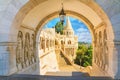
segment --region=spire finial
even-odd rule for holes
[[[63,8],[63,1],[61,4]]]
[[[63,1],[61,1],[62,8],[59,14],[60,20],[62,23],[63,25],[64,22],[64,18],[66,14],[64,11],[63,6]]]

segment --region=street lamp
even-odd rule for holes
[[[63,2],[62,4],[62,8],[59,14],[59,17],[62,24],[63,26],[65,15],[66,17],[66,12],[65,14],[63,7]]]

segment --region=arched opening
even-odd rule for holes
[[[79,19],[85,23],[88,27],[92,35],[93,54],[93,67],[94,69],[90,74],[98,72],[98,76],[100,75],[104,75],[110,73],[111,73],[110,76],[114,76],[117,72],[117,68],[113,66],[115,64],[117,67],[117,63],[114,63],[113,59],[115,58],[112,56],[114,53],[114,41],[113,43],[114,35],[113,30],[110,22],[108,18],[101,8],[97,5],[95,1],[86,1],[85,2],[82,0],[83,1],[76,0],[74,1],[70,0],[69,2],[65,1],[65,12],[69,15]],[[27,40],[28,42],[22,41],[25,43],[23,44],[28,44],[27,46],[25,46],[26,50],[24,50],[26,54],[28,54],[28,50],[27,48],[30,43],[32,46],[32,35],[33,33],[35,38],[34,41],[34,47],[31,47],[31,51],[29,55],[31,55],[29,58],[29,60],[31,61],[32,53],[31,53],[33,48],[35,48],[34,50],[36,54],[36,56],[35,58],[37,59],[33,65],[28,61],[25,62],[30,64],[31,64],[31,65],[21,69],[16,69],[16,53],[15,46],[9,47],[10,51],[10,64],[11,62],[10,68],[10,72],[11,74],[15,72],[19,73],[26,73],[26,74],[30,72],[29,70],[35,70],[36,68],[36,64],[39,63],[38,58],[39,60],[39,55],[38,55],[40,47],[41,42],[46,43],[53,43],[60,44],[55,41],[51,39],[51,41],[45,40],[50,38],[46,37],[44,40],[42,35],[40,39],[41,26],[42,27],[47,22],[52,19],[58,16],[59,11],[57,11],[61,8],[57,7],[60,5],[61,0],[60,2],[58,2],[54,0],[52,2],[48,1],[41,1],[40,3],[31,5],[33,4],[31,3],[35,1],[34,0],[30,0],[25,6],[23,6],[16,16],[14,20],[13,24],[10,31],[10,40],[13,41],[17,42],[17,34],[14,34],[15,32],[17,33],[20,31],[22,31],[23,35],[23,40]],[[44,5],[47,5],[52,8],[50,9],[52,10],[42,9],[47,6]],[[47,51],[43,48],[46,46],[49,46],[49,44],[47,44],[44,46],[42,46],[43,51]],[[25,35],[28,31],[29,33],[30,38]],[[26,56],[25,60],[28,59],[28,55],[25,55]],[[59,5],[56,7],[55,5],[52,5],[53,3],[57,5]],[[27,6],[30,9],[25,10]],[[104,39],[104,36],[106,36],[108,37]],[[32,5],[32,7],[31,8],[28,6]],[[90,2],[90,5],[86,5],[89,3]],[[20,12],[23,12],[23,15],[21,15],[22,13]],[[105,56],[108,56],[106,59]],[[37,67],[38,70],[40,68],[38,67]],[[19,21],[18,23],[15,21]],[[13,34],[16,36],[12,36]],[[67,44],[66,42],[63,43]],[[29,38],[30,40],[30,42],[29,42]],[[112,47],[112,49],[109,48]],[[112,59],[109,58],[112,57]],[[116,62],[118,61],[116,60],[115,60]],[[107,46],[110,45],[112,46]],[[99,54],[94,54],[97,53]],[[95,75],[97,74],[92,74]],[[104,50],[103,48],[104,46]],[[33,57],[32,59],[34,59]],[[74,4],[71,4],[72,3]],[[75,7],[72,7],[73,6]],[[48,48],[49,50],[49,47]],[[102,53],[104,54],[101,54]],[[39,70],[38,71],[39,73]],[[103,73],[105,74],[102,74]]]
[[[94,27],[93,24],[86,18],[83,15],[76,13],[77,12],[69,11],[70,10],[66,11],[67,14],[69,15],[77,17],[78,19],[82,20],[88,27],[89,28],[91,33],[92,33],[92,40],[93,40],[93,43],[95,39],[94,38],[95,36],[94,36],[95,34],[94,34],[94,28],[93,28]],[[41,27],[43,25],[46,23],[46,21],[48,21],[49,19],[52,19],[52,17],[54,18],[58,14],[58,12],[55,12],[51,14],[46,17],[38,24],[37,31],[36,31],[37,36],[36,36],[36,41],[39,41],[39,36],[40,36]],[[102,65],[102,62],[100,61],[100,58],[98,57],[98,65],[100,65],[101,66]],[[48,47],[48,42],[49,42],[48,39],[46,38],[47,40],[45,40],[46,41],[46,47]],[[101,36],[102,34],[99,35],[99,43],[98,44],[100,44],[101,42],[100,42],[101,40],[100,39],[101,39]],[[38,43],[36,47],[38,47]],[[35,51],[39,53],[38,51]],[[39,48],[37,49],[38,50]],[[69,33],[67,32],[67,33]],[[68,34],[67,34],[68,35]],[[101,50],[101,49],[100,49]],[[101,55],[100,55],[101,56]]]
[[[60,58],[59,52],[60,50],[58,49],[62,49],[65,54],[67,54],[67,55],[71,61],[72,61],[74,65],[75,63],[74,60],[76,58],[76,54],[78,47],[78,43],[79,41],[85,41],[83,40],[82,40],[83,38],[83,36],[84,36],[86,37],[84,37],[87,42],[87,39],[89,43],[81,42],[81,44],[79,44],[80,45],[86,47],[86,52],[81,53],[85,55],[83,56],[91,57],[88,55],[93,54],[88,52],[87,51],[88,48],[90,45],[91,40],[92,42],[90,35],[91,37],[90,33],[83,22],[82,22],[75,18],[69,16],[71,21],[72,18],[72,22],[70,21],[71,22],[70,24],[74,25],[74,27],[72,26],[68,26],[74,29],[72,30],[67,30],[66,25],[68,25],[67,22],[67,20],[63,27],[62,32],[67,33],[65,32],[74,33],[76,34],[63,34],[57,31],[57,30],[61,30],[61,28],[62,28],[60,23],[58,19],[59,19],[58,17],[51,20],[43,26],[42,27],[41,31],[40,36],[43,36],[44,34],[44,38],[46,36],[53,37],[53,38],[55,41],[55,45],[53,53],[52,51],[51,51],[54,55],[55,53],[54,57],[52,55],[52,58],[56,58],[57,58],[57,60],[55,59],[54,60],[54,64],[51,64],[54,66],[54,69],[52,68],[48,70],[47,67],[52,65],[47,64],[45,63],[50,61],[48,58],[48,61],[44,61],[44,59],[40,59],[42,63],[40,63],[41,67],[40,65],[41,69],[40,67],[41,71],[40,69],[42,75],[43,75],[47,74],[47,76],[49,72],[56,72],[57,69],[57,71],[58,72],[62,71],[66,70],[63,67],[68,66],[68,69],[67,68],[67,67],[66,68],[67,71],[69,68],[71,67],[67,65],[67,62],[68,61],[64,61],[60,60],[61,56]],[[82,29],[86,29],[82,32],[84,32],[84,34],[87,32],[90,34],[88,35],[89,34],[85,35],[87,36],[83,35],[82,35],[82,38],[79,39],[80,35],[79,35],[81,27]],[[88,63],[88,64],[85,65],[87,66],[93,65],[92,64],[92,58],[89,62],[89,59],[88,62],[86,61],[87,59],[84,59],[84,62],[83,59],[82,58],[82,62],[85,64],[85,62]],[[46,53],[42,53],[41,50],[38,50],[39,54],[47,56],[47,55],[44,54]],[[72,67],[72,68],[73,69],[68,71],[71,72],[76,70],[77,71],[76,69]],[[76,65],[81,66],[82,68],[83,64],[81,65],[78,63],[76,63]],[[76,24],[78,25],[73,24],[71,24],[75,21],[77,21]],[[65,62],[66,64],[63,65],[63,62]],[[68,44],[66,44],[62,43],[64,42]],[[48,54],[49,54],[53,55],[49,52]],[[84,28],[82,27],[80,26],[84,26]],[[45,57],[41,57],[39,58],[43,58]],[[61,65],[62,63],[62,67],[61,69]],[[55,67],[58,68],[56,69],[55,70]],[[56,63],[55,63],[56,61],[58,62]],[[67,17],[66,18],[68,21]],[[69,27],[68,29],[70,29]],[[79,70],[78,72],[80,72]],[[53,36],[50,36],[51,35]],[[90,38],[87,38],[88,37]],[[56,50],[57,49],[59,50]],[[59,60],[58,58],[59,57]],[[78,61],[79,63],[79,60]],[[86,30],[86,32],[85,31]]]

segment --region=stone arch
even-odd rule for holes
[[[97,2],[86,0],[82,1],[84,0],[78,1],[80,0],[76,0],[75,2],[73,1],[74,4],[72,4],[73,5],[75,4],[76,6],[73,8],[66,7],[70,5],[69,4],[68,2],[65,2],[65,8],[67,8],[66,10],[72,11],[69,9],[72,9],[75,13],[75,10],[78,12],[76,13],[83,12],[83,10],[87,10],[82,7],[79,8],[81,8],[80,10],[82,11],[80,11],[75,7],[78,6],[78,4],[82,6],[86,6],[90,8],[100,17],[101,17],[101,19],[107,28],[108,39],[107,42],[108,40],[110,41],[106,43],[110,45],[111,46],[108,46],[113,48],[110,50],[108,49],[110,53],[110,55],[113,55],[115,52],[115,57],[111,56],[109,56],[113,58],[109,61],[110,63],[110,67],[108,72],[112,74],[109,74],[113,77],[117,75],[118,77],[119,75],[119,71],[120,71],[119,67],[120,65],[117,63],[119,60],[116,55],[118,55],[119,51],[119,40],[120,42],[119,33],[119,27],[116,25],[115,25],[114,21],[111,20],[115,19],[113,20],[117,19],[119,21],[116,16],[120,17],[118,16],[120,15],[117,15],[113,17],[110,15],[116,14],[120,12],[119,10],[112,13],[113,12],[109,12],[113,9],[111,7],[117,8],[115,7],[119,8],[119,6],[113,6],[113,5],[109,3],[112,2],[114,3],[119,2],[119,0],[113,1],[115,0],[110,0],[110,2],[106,1],[107,0],[102,0],[100,3],[99,0],[94,0]],[[12,49],[9,45],[5,43],[3,44],[7,46],[11,50],[5,53],[15,53],[13,48],[14,43],[12,43],[12,41],[17,41],[17,34],[14,34],[14,33],[19,31],[21,28],[21,30],[24,29],[29,29],[33,31],[36,31],[36,29],[31,27],[35,27],[37,26],[33,25],[31,25],[33,26],[22,24],[27,22],[23,22],[26,20],[24,20],[28,13],[29,15],[30,11],[32,11],[33,8],[38,7],[38,5],[40,5],[45,2],[47,3],[45,3],[46,5],[49,1],[48,2],[44,0],[45,1],[39,0],[40,1],[32,0],[31,0],[25,5],[24,6],[25,2],[22,6],[24,7],[21,8],[21,5],[18,10],[20,9],[20,10],[17,14],[14,19],[12,26],[7,25],[12,29],[10,29],[7,34],[7,37],[5,33],[4,36],[8,38],[9,35],[10,40],[7,39],[7,41],[10,41],[11,41],[10,45],[12,45]],[[93,32],[94,32],[101,27],[102,21],[99,26],[99,23],[98,25],[94,25]],[[12,70],[15,64],[14,65],[14,60],[11,60],[10,62],[12,66],[10,66],[10,74]],[[103,11],[97,4],[97,3],[101,5],[100,6],[105,10]],[[108,18],[109,16],[110,19],[112,23],[113,27],[112,27],[110,22]],[[95,19],[90,19],[90,18],[88,15],[87,18],[89,18],[91,22]],[[2,42],[6,41],[6,40],[3,39],[5,38],[1,39]],[[54,10],[50,13],[47,14],[51,14],[55,12]],[[108,4],[110,4],[109,6],[104,4],[107,2]],[[104,12],[105,11],[108,15],[108,17],[106,15]],[[105,9],[104,5],[108,7]],[[11,57],[9,58],[12,58],[12,54],[10,54]],[[112,66],[114,65],[118,66],[116,67]],[[58,8],[54,9],[57,10],[60,8]],[[38,23],[34,23],[37,25],[38,25]],[[94,39],[93,41],[93,46],[94,44]],[[37,22],[43,21],[41,20]],[[44,15],[43,17],[45,18]],[[52,18],[54,17],[49,17]],[[44,18],[39,18],[42,19]],[[48,17],[47,19],[49,20]],[[33,3],[34,1],[34,5]],[[53,5],[52,7],[54,7]],[[74,16],[73,14],[72,16]],[[10,21],[12,21],[11,19]],[[3,26],[5,26],[4,24]],[[39,40],[38,38],[37,40]],[[118,69],[118,73],[117,71]],[[30,8],[27,8],[28,7]],[[95,35],[94,36],[95,38]],[[115,61],[112,61],[113,60]]]
[[[94,26],[86,17],[81,14],[78,14],[77,12],[66,10],[65,12],[68,16],[72,16],[82,21],[87,25],[89,30],[90,30],[92,38],[93,38],[93,42],[94,40]],[[36,28],[37,32],[36,30],[36,33],[38,36],[40,33],[41,28],[40,27],[45,25],[47,21],[51,20],[51,19],[56,17],[57,16],[59,12],[58,11],[53,13],[49,15],[48,15],[40,21]],[[69,34],[69,32],[66,32],[66,34]],[[37,36],[36,36],[36,38],[40,38]]]

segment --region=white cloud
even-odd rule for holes
[[[90,33],[88,29],[84,28],[80,28],[75,31],[75,35],[79,36],[78,37],[78,41],[83,42],[91,42],[92,38]]]
[[[88,29],[84,28],[81,27],[81,28],[76,29],[76,32],[88,32]]]

